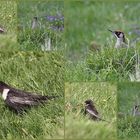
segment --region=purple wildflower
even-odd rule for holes
[[[55,31],[63,31],[64,30],[64,26],[51,26],[50,28]]]
[[[64,16],[45,16],[47,20],[51,22],[56,21],[63,21],[64,20]]]

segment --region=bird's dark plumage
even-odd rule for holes
[[[45,103],[49,100],[59,97],[57,96],[47,96],[37,95],[33,93],[29,92],[26,92],[22,90],[16,89],[8,85],[1,81],[0,82],[0,92],[1,92],[7,106],[11,109],[12,109],[18,113],[22,112],[24,110],[33,106],[36,106],[40,104]]]
[[[91,118],[89,119],[98,120],[98,116],[99,114],[97,110],[94,105],[93,101],[89,99],[90,100],[86,100],[85,103],[85,114],[89,116]]]
[[[89,99],[85,101],[85,115],[89,116],[89,118],[96,121],[101,121],[99,120],[106,121],[104,119],[100,118],[99,114],[95,106],[93,101],[90,99]]]

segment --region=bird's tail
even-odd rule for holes
[[[49,100],[56,99],[54,98],[59,98],[61,96],[51,96],[45,95],[47,96],[39,96],[41,95],[37,96],[37,98],[35,95],[34,99],[38,102],[45,102]]]
[[[105,122],[110,123],[110,122],[104,119],[100,118],[100,120]]]
[[[46,99],[50,100],[61,97],[59,96],[44,96]]]

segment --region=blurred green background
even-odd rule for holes
[[[127,82],[125,83],[120,83],[118,84],[117,93],[118,91],[117,100],[118,111],[117,128],[118,138],[121,139],[139,139],[140,137],[140,117],[138,116],[133,117],[132,114],[132,110],[134,106],[135,105],[139,105],[140,103],[140,83],[138,83],[134,82],[134,83]],[[122,116],[118,115],[121,114],[120,113],[124,115]]]

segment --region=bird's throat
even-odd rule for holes
[[[123,47],[123,46],[125,43],[123,39],[124,38],[118,38],[115,45],[115,48],[118,48]]]

